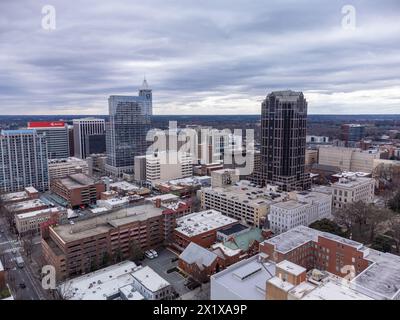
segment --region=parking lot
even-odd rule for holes
[[[186,276],[182,274],[176,270],[171,272],[171,269],[177,268],[178,264],[178,256],[174,253],[166,249],[157,250],[158,254],[158,258],[150,259],[146,258],[141,262],[144,266],[146,265],[150,267],[171,284],[179,295],[183,295],[191,291],[183,285],[187,280]]]

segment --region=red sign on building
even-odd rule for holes
[[[63,127],[65,126],[65,122],[63,121],[56,121],[50,122],[40,121],[37,121],[33,122],[28,122],[28,127],[30,128],[55,127]]]

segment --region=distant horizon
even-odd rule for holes
[[[99,116],[110,116],[107,114],[51,114],[0,114],[0,117],[17,116],[23,116],[46,117],[63,117],[84,116],[88,116],[92,117]],[[390,116],[394,115],[396,116],[400,116],[400,112],[398,113],[363,113],[355,114],[357,113],[351,114],[328,114],[308,113],[308,115],[317,116]],[[154,114],[151,116],[160,116],[164,117],[173,116],[261,116],[261,114],[248,114],[244,113],[242,114]]]
[[[176,1],[84,0],[79,3],[79,11],[72,1],[54,0],[51,6],[54,10],[54,27],[43,26],[40,1],[21,0],[17,1],[0,1],[2,16],[2,31],[0,35],[0,112],[36,115],[51,114],[94,115],[107,113],[107,99],[109,95],[136,95],[145,77],[153,93],[153,113],[158,115],[241,114],[258,114],[263,100],[269,92],[284,90],[302,91],[309,103],[309,114],[374,114],[378,109],[381,114],[396,114],[400,108],[400,41],[399,1],[354,0],[348,5],[342,1],[299,0],[295,2],[278,0],[258,1]]]

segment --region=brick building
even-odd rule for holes
[[[102,181],[98,181],[82,173],[77,173],[64,178],[56,179],[52,182],[51,189],[54,193],[66,200],[71,208],[75,208],[81,206],[86,206],[90,204],[96,203],[96,201],[100,199],[101,193],[105,191],[105,186]]]
[[[42,251],[46,262],[55,266],[57,273],[57,278],[60,279],[92,271],[113,261],[117,262],[131,257],[132,251],[138,248],[145,250],[157,247],[164,242],[163,229],[163,210],[152,205],[142,205],[122,209],[89,219],[77,222],[73,225],[66,224],[49,226],[42,234]]]
[[[279,235],[265,241],[260,244],[260,251],[268,255],[270,259],[278,263],[284,260],[287,260],[309,270],[315,268],[323,271],[327,271],[338,276],[343,276],[341,269],[347,265],[354,265],[356,275],[368,267],[368,261],[365,257],[369,250],[357,242],[328,233],[323,232],[303,226],[299,226]]]
[[[238,223],[237,220],[223,215],[219,212],[215,210],[208,210],[190,214],[176,220],[177,227],[174,231],[174,245],[179,251],[183,251],[188,246],[191,241],[205,248],[209,247],[216,242],[218,230],[231,226]]]

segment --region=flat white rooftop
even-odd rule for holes
[[[303,273],[303,272],[307,272],[305,268],[286,260],[285,260],[275,265],[278,267],[288,272],[289,273],[294,275],[297,276]]]
[[[106,300],[119,293],[119,289],[134,282],[131,273],[138,267],[132,261],[126,261],[96,271],[67,281],[61,284],[58,289],[65,297],[68,300]]]
[[[215,281],[221,287],[233,294],[239,299],[248,300],[265,300],[266,290],[266,282],[275,275],[275,264],[271,262],[262,262],[259,258],[259,254],[248,259],[240,261],[237,263],[218,273],[211,276],[211,282]],[[217,292],[213,292],[213,284],[211,284],[211,300],[220,299],[224,299],[224,296],[216,296]]]
[[[166,287],[170,286],[170,283],[168,282],[152,269],[148,266],[144,266],[139,268],[135,271],[132,274],[132,278],[133,277],[138,281],[146,288],[150,291],[154,293]]]
[[[329,279],[313,290],[303,296],[301,300],[373,300],[372,298],[360,292],[358,292],[352,289],[347,285],[338,280]]]
[[[340,237],[336,235],[324,232],[319,231],[315,229],[309,228],[305,226],[298,226],[288,231],[266,240],[262,243],[267,243],[271,244],[275,246],[275,250],[282,253],[286,253],[310,241],[317,241],[319,236],[334,240],[340,243],[344,244],[360,249],[364,246],[363,245],[355,241]]]
[[[177,226],[176,230],[181,233],[189,237],[204,233],[208,231],[218,229],[231,224],[238,222],[238,220],[228,217],[215,210],[210,209],[203,211],[190,214],[176,220]]]

